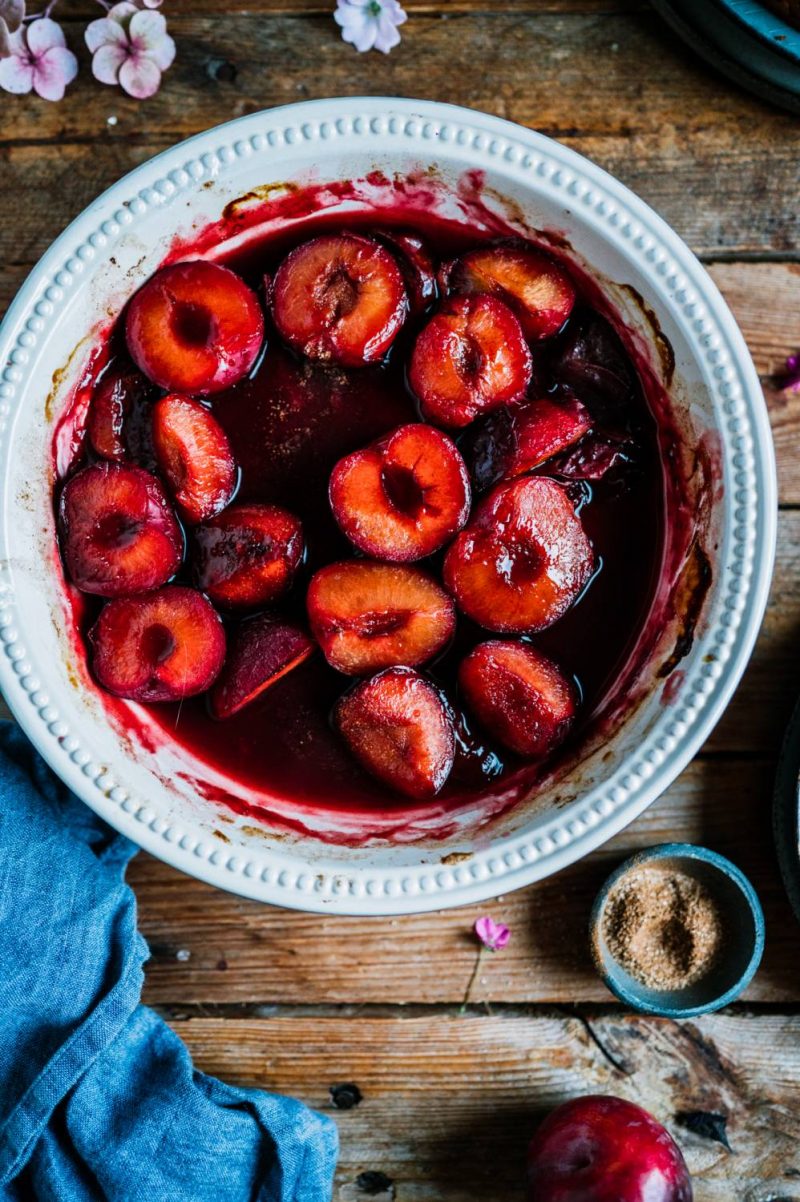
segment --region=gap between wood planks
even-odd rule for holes
[[[493,1001],[471,1003],[465,1006],[457,1001],[425,1004],[417,1003],[282,1003],[265,1000],[261,1002],[241,1003],[195,1002],[150,1002],[151,1008],[171,1023],[175,1024],[197,1018],[223,1020],[231,1022],[255,1019],[371,1019],[410,1020],[446,1017],[455,1018],[492,1018],[510,1021],[527,1018],[575,1018],[588,1025],[599,1020],[629,1017],[634,1013],[630,1008],[614,1002],[534,1002],[528,1003]],[[756,1002],[736,1002],[726,1007],[724,1013],[731,1017],[785,1016],[789,1019],[800,1015],[800,1002]]]

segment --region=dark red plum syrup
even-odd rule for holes
[[[303,361],[285,348],[268,325],[266,348],[250,378],[212,400],[213,411],[229,436],[242,475],[237,500],[281,503],[304,522],[307,545],[306,563],[281,611],[305,617],[305,590],[311,575],[323,564],[355,555],[332,518],[327,496],[329,474],[336,460],[404,422],[420,419],[407,385],[404,365],[424,315],[407,323],[382,365],[350,370],[322,367]],[[583,731],[617,681],[643,629],[658,582],[664,546],[664,486],[657,427],[637,382],[622,415],[615,415],[615,427],[631,437],[632,461],[597,482],[569,485],[597,554],[597,571],[577,604],[554,627],[529,639],[576,677],[582,695],[581,718],[561,756],[578,746]],[[187,747],[199,760],[266,798],[276,797],[314,808],[353,812],[402,811],[409,805],[360,770],[330,725],[330,709],[352,682],[330,668],[318,653],[236,715],[220,723],[210,717],[204,697],[149,709],[167,737]],[[321,217],[289,235],[282,233],[223,260],[260,291],[287,251],[323,229],[371,231],[392,225],[411,229],[425,237],[437,258],[445,259],[485,241],[489,236],[440,219],[396,214],[355,218]],[[435,805],[449,811],[468,801],[524,795],[544,769],[542,764],[524,763],[490,744],[464,724],[462,746],[453,773]],[[477,642],[493,636],[460,617],[455,643],[427,670],[459,710],[455,681],[459,659]],[[576,313],[556,340],[533,351],[542,388],[553,387],[551,363],[570,335],[572,324],[588,313],[588,298],[580,297]],[[418,564],[438,574],[441,556]]]

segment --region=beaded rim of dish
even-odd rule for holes
[[[10,453],[6,438],[26,366],[75,286],[96,261],[107,260],[119,240],[165,202],[233,172],[238,161],[304,143],[340,143],[342,150],[369,142],[384,153],[395,144],[401,151],[450,143],[464,151],[466,167],[506,168],[516,183],[559,199],[570,209],[579,206],[616,246],[662,282],[662,305],[671,309],[702,364],[724,435],[730,551],[716,588],[718,620],[699,638],[683,665],[687,678],[639,748],[607,780],[534,831],[505,837],[458,865],[380,866],[363,861],[338,871],[310,868],[308,858],[273,849],[232,853],[208,841],[208,831],[162,817],[156,806],[132,795],[108,767],[99,764],[65,715],[56,710],[31,663],[15,601],[8,553],[0,554],[0,682],[11,706],[31,706],[40,724],[41,748],[57,771],[98,813],[156,855],[194,875],[237,892],[292,907],[367,913],[399,913],[476,901],[545,876],[585,853],[630,821],[673,781],[710,729],[743,671],[763,613],[774,550],[775,469],[768,422],[758,381],[736,324],[705,270],[677,235],[626,187],[581,156],[547,138],[501,120],[447,105],[376,99],[310,102],[245,117],[192,138],[137,168],[90,206],[98,224],[67,252],[72,227],[47,251],[0,330],[0,466]],[[9,549],[0,530],[0,551]]]

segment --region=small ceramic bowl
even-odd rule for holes
[[[759,900],[750,882],[736,866],[724,857],[703,847],[679,843],[668,843],[639,852],[621,864],[607,879],[595,901],[590,920],[590,942],[595,965],[605,984],[622,1002],[641,1012],[671,1018],[687,1018],[717,1010],[733,1002],[750,983],[760,963],[764,945],[764,918]],[[698,880],[717,903],[724,923],[723,945],[716,962],[706,975],[686,987],[669,990],[648,988],[629,973],[612,954],[605,937],[603,918],[610,894],[619,881],[632,871],[656,864],[677,870]]]

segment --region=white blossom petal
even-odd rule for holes
[[[373,47],[376,33],[376,28],[374,23],[364,20],[358,17],[354,20],[349,18],[349,15],[345,14],[345,18],[341,23],[343,40],[353,45],[360,52],[368,51]]]
[[[11,56],[10,37],[8,27],[3,19],[0,17],[0,58]]]
[[[155,48],[148,52],[148,57],[157,65],[161,72],[166,71],[172,64],[175,58],[176,52],[176,48],[174,40],[168,35],[164,35]]]
[[[0,59],[0,87],[7,92],[17,94],[24,94],[30,92],[33,86],[33,79],[34,69],[32,64],[17,54],[12,56]]]
[[[99,47],[92,58],[92,71],[95,78],[101,83],[113,85],[118,83],[121,68],[128,61],[128,54],[125,48],[119,45],[106,45]]]
[[[376,35],[374,41],[374,48],[387,54],[393,47],[399,44],[401,37],[395,25],[388,15],[382,14],[376,21]]]
[[[29,23],[27,30],[27,42],[30,52],[36,57],[40,56],[53,47],[63,47],[67,44],[61,25],[49,18],[38,18]]]
[[[46,51],[38,60],[34,68],[33,85],[36,92],[41,98],[51,101],[58,101],[63,98],[66,87],[76,77],[78,70],[78,64],[76,56],[67,47],[55,46]]]
[[[25,5],[24,0],[0,0],[0,17],[5,23],[10,33],[14,33],[20,28],[25,12]]]
[[[340,0],[340,5],[333,14],[335,22],[343,28],[361,28],[368,24],[369,19],[365,9],[361,6],[357,7],[349,3],[344,0]]]
[[[127,34],[120,24],[107,18],[100,18],[90,23],[86,28],[84,37],[87,46],[93,54],[103,46],[110,45],[126,46],[128,42]]]
[[[375,26],[370,24],[343,30],[343,39],[353,45],[361,53],[371,50],[374,46],[377,32]]]
[[[122,0],[114,6],[108,11],[108,19],[123,26],[127,30],[129,23],[132,18],[139,10],[137,5],[128,0]]]
[[[334,14],[335,21],[342,28],[342,38],[361,52],[375,48],[386,53],[401,40],[396,28],[407,20],[407,15],[398,0],[337,0],[337,8]]]
[[[139,49],[148,51],[156,47],[160,39],[166,35],[166,20],[161,12],[149,10],[139,10],[132,16],[128,29],[128,33],[131,40]]]
[[[6,57],[12,53],[11,36],[20,29],[25,9],[24,0],[0,0],[0,57]]]
[[[22,26],[8,37],[9,53],[13,55],[19,55],[26,59],[28,52],[26,34],[26,28]]]
[[[160,86],[161,74],[155,63],[145,55],[137,55],[128,59],[123,65],[119,73],[119,82],[125,92],[137,99],[145,99],[155,94]]]

